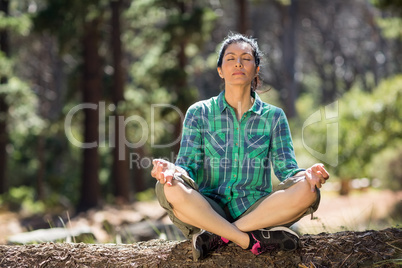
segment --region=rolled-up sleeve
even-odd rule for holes
[[[294,151],[289,125],[285,114],[282,109],[277,108],[276,114],[274,117],[274,122],[272,130],[271,149],[271,161],[275,174],[280,181],[283,181],[299,172],[305,170],[298,167]]]

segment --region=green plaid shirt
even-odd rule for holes
[[[280,182],[303,170],[298,167],[295,157],[291,135],[287,120],[283,110],[272,105],[262,102],[258,95],[252,92],[252,96],[256,99],[253,105],[244,115],[239,122],[233,108],[229,106],[225,99],[224,91],[217,96],[205,101],[197,102],[188,109],[184,122],[181,145],[176,164],[186,170],[194,181],[198,184],[200,192],[216,201],[223,207],[228,206],[231,215],[235,219],[248,209],[254,203],[262,197],[267,195],[272,191],[271,174],[271,166]]]

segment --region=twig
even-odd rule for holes
[[[353,252],[349,254],[343,261],[340,265],[339,267],[342,267],[346,261],[353,253]]]

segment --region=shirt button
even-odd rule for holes
[[[234,178],[236,178],[236,175],[234,175]]]
[[[238,146],[238,143],[234,144],[237,146]]]

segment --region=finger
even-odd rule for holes
[[[319,181],[321,182],[319,183],[323,183],[321,184],[325,183],[326,179],[327,179],[323,174],[321,171],[318,171],[317,173]]]
[[[171,170],[167,170],[163,172],[164,177],[166,182],[169,186],[172,186],[172,181],[174,176],[173,175],[174,172]]]
[[[165,177],[163,173],[162,172],[158,172],[157,174],[157,178],[160,183],[163,184],[165,183]]]
[[[160,161],[159,164],[161,167],[161,171],[163,172],[167,169],[168,165],[165,161]]]
[[[163,169],[163,165],[164,164],[160,163],[158,165],[158,172],[163,172],[164,170]]]
[[[319,171],[321,167],[322,164],[315,164],[312,166],[312,170],[315,172]]]
[[[151,171],[151,174],[155,174],[157,171],[158,164],[158,160],[156,159],[155,159],[152,161],[153,167]]]
[[[330,175],[325,169],[324,169],[323,168],[322,174],[325,180],[326,178],[326,180],[329,179]]]
[[[168,186],[172,186],[173,184],[172,185],[173,176],[164,177],[166,178],[166,183]]]
[[[155,166],[159,166],[157,165],[161,164],[161,159],[153,159],[153,165]]]
[[[157,165],[154,165],[151,171],[151,176],[157,179]]]
[[[320,164],[319,167],[319,169],[323,177],[323,178],[327,179],[329,178],[329,174],[327,170],[325,168],[323,164]]]
[[[157,171],[156,171],[158,178],[159,182],[163,184],[166,182],[165,175],[164,177],[163,170],[163,166],[160,162],[157,166]]]

